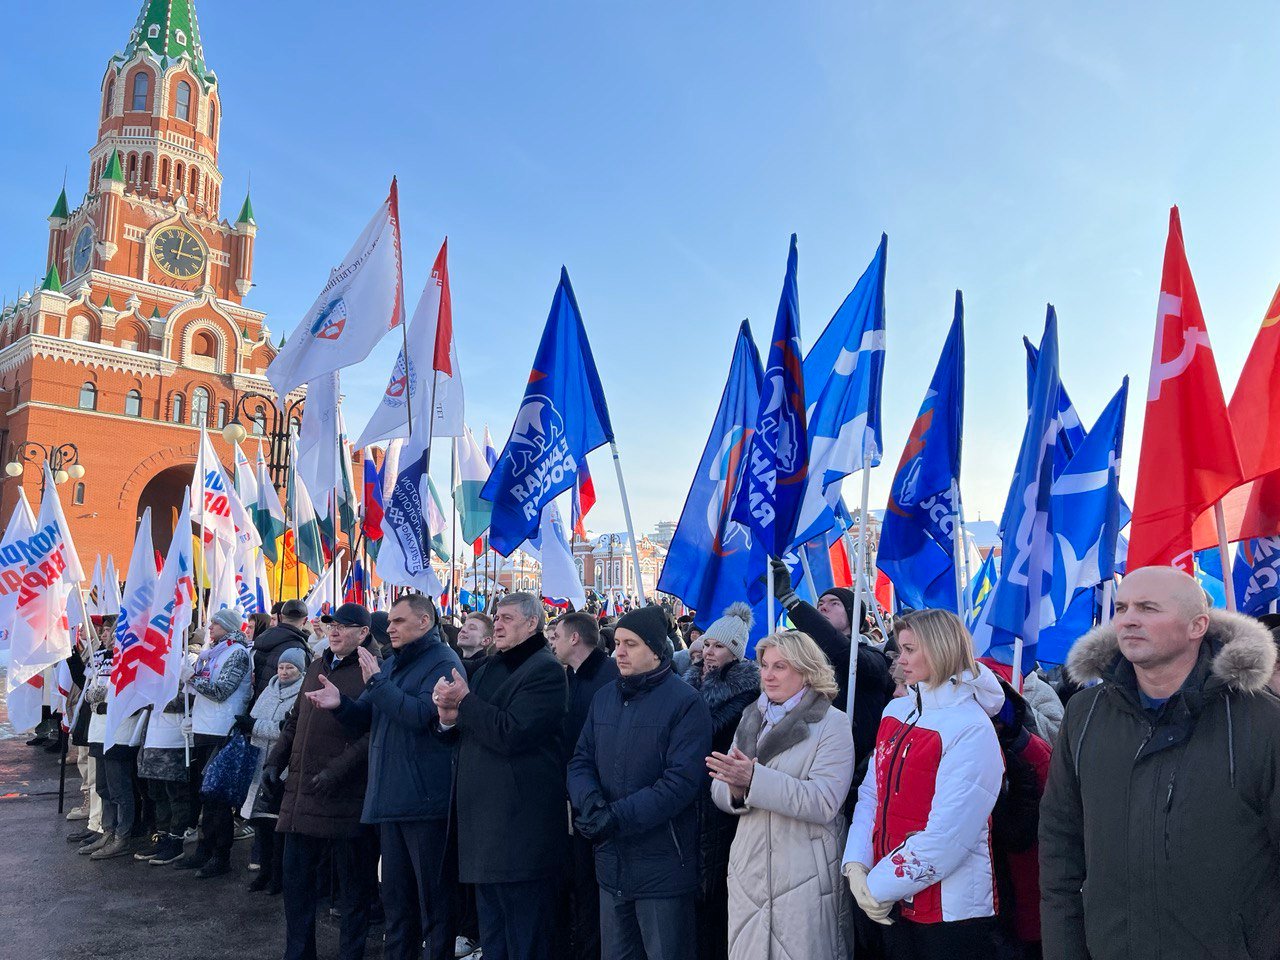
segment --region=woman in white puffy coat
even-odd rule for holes
[[[887,925],[885,935],[891,956],[908,960],[943,957],[949,960],[982,960],[995,954],[1000,944],[989,836],[990,816],[1001,788],[1004,766],[991,716],[998,712],[1005,699],[995,675],[974,660],[971,637],[961,621],[948,611],[927,610],[904,617],[896,631],[901,654],[897,663],[907,686],[906,696],[895,699],[886,707],[878,732],[873,771],[861,785],[844,855],[844,872],[857,903],[871,919]]]

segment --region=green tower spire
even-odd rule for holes
[[[44,291],[57,292],[62,292],[62,285],[56,263],[50,265],[49,270],[42,284],[40,289]]]
[[[251,202],[249,193],[246,191],[246,196],[236,222],[238,224],[252,224],[256,226],[256,222],[253,209]]]
[[[194,0],[143,0],[139,16],[124,52],[125,61],[129,59],[145,44],[158,57],[173,60],[186,59],[197,76],[203,80],[212,79],[212,74],[205,65]]]
[[[69,216],[69,206],[64,186],[50,215],[51,218],[56,218],[67,219]]]
[[[106,181],[113,181],[123,183],[125,180],[119,151],[114,151],[109,162],[102,175],[101,180]]]

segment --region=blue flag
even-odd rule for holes
[[[696,623],[704,629],[721,616],[728,603],[747,598],[750,581],[762,571],[751,566],[751,528],[733,518],[733,506],[745,481],[745,467],[759,405],[762,376],[760,358],[746,320],[739,329],[727,382],[665,561],[657,589],[677,597],[696,612]]]
[[[577,461],[614,437],[599,377],[567,271],[563,269],[522,402],[509,437],[480,495],[494,504],[489,534],[491,546],[505,558],[536,532],[543,507],[563,491],[573,487],[578,471]]]
[[[1062,473],[1086,437],[1084,426],[1066,390],[1060,385],[1058,412],[1059,434],[1055,452],[1054,475],[1055,479]],[[1032,405],[1039,351],[1025,335],[1023,341],[1027,356],[1027,374],[1028,410]]]
[[[1239,544],[1233,570],[1235,593],[1239,612],[1256,617],[1269,612],[1271,604],[1280,599],[1280,537],[1249,539]]]
[[[1048,592],[1046,581],[1053,577],[1053,532],[1050,525],[1054,462],[1059,428],[1058,418],[1060,394],[1056,313],[1050,304],[1047,314],[1030,410],[1002,522],[1002,568],[988,618],[992,626],[1018,636],[1028,648],[1036,643],[1042,616],[1042,602]]]
[[[966,608],[970,612],[968,625],[971,630],[989,599],[998,575],[996,551],[994,549],[989,551],[978,570],[973,574],[966,588]]]
[[[957,610],[954,558],[955,504],[961,460],[964,389],[963,299],[957,290],[954,317],[931,383],[910,433],[895,474],[882,526],[877,565],[892,581],[901,604],[915,609],[936,608]]]
[[[784,282],[768,354],[759,409],[751,445],[745,494],[734,508],[735,518],[750,525],[760,555],[780,557],[789,550],[799,517],[807,472],[807,438],[797,280],[797,242],[794,233],[791,237]]]
[[[807,543],[836,525],[832,507],[840,499],[843,478],[863,468],[864,461],[873,467],[880,463],[882,450],[881,419],[881,394],[885,348],[885,317],[884,296],[887,238],[884,234],[872,261],[804,360],[804,385],[808,408],[808,475],[794,544]]]
[[[1053,482],[1050,523],[1054,543],[1052,584],[1049,594],[1050,602],[1041,619],[1041,626],[1053,624],[1065,615],[1077,592],[1111,579],[1115,571],[1116,549],[1121,519],[1119,477],[1129,382],[1126,377],[1122,385],[1078,447],[1067,466]]]

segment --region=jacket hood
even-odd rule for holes
[[[936,687],[918,683],[911,686],[918,709],[948,707],[956,704],[968,698],[975,700],[988,716],[995,716],[1004,705],[1005,697],[998,678],[988,667],[979,662],[976,673],[970,672],[955,675]]]
[[[1238,613],[1215,609],[1209,611],[1209,625],[1204,638],[1212,650],[1211,674],[1233,689],[1242,692],[1258,692],[1265,688],[1274,671],[1277,655],[1276,643],[1269,631],[1254,618]],[[1066,663],[1067,674],[1074,682],[1081,683],[1104,679],[1120,656],[1117,631],[1111,623],[1095,627],[1079,639],[1071,648]]]

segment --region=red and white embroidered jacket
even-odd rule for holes
[[[1000,791],[1004,766],[999,743],[989,715],[997,713],[1005,699],[998,682],[989,669],[979,663],[979,674],[953,678],[934,689],[919,684],[887,705],[878,730],[873,772],[861,784],[844,856],[844,863],[857,862],[871,868],[867,880],[869,892],[880,902],[900,901],[902,917],[922,924],[995,915],[996,899],[989,834],[990,815]]]

